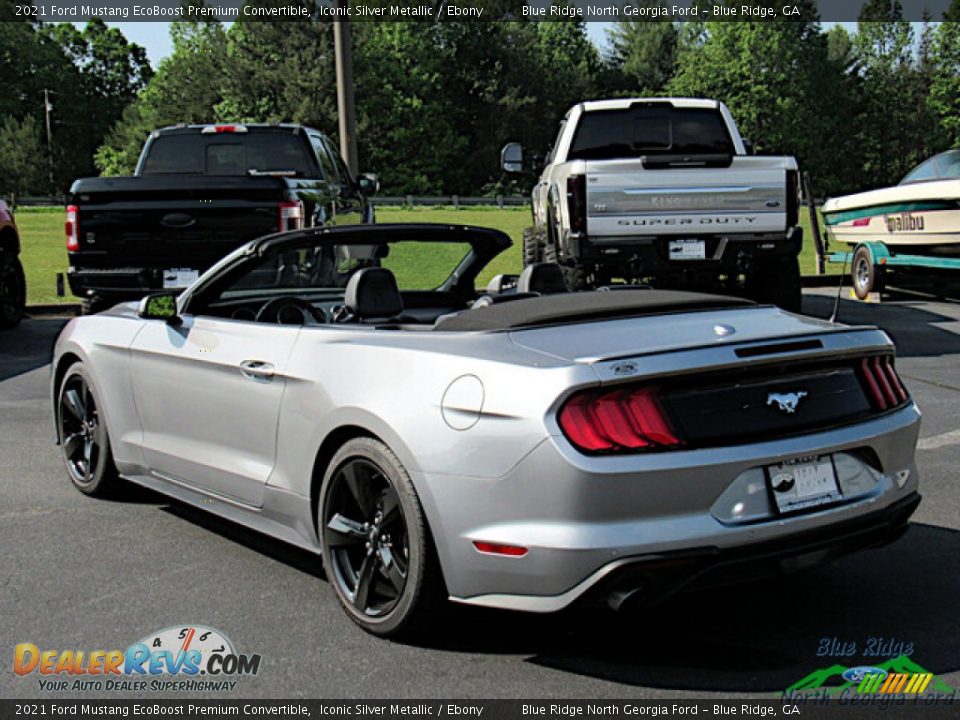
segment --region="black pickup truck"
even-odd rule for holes
[[[184,288],[226,253],[251,239],[275,232],[310,226],[374,222],[374,210],[365,198],[377,189],[374,176],[352,178],[330,139],[321,132],[298,125],[223,125],[170,126],[153,132],[146,142],[133,177],[78,178],[72,185],[67,206],[66,241],[69,260],[68,279],[72,293],[82,299],[85,312],[95,312],[119,301],[139,298],[155,290]]]

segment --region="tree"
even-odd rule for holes
[[[944,16],[944,20],[934,32],[930,51],[933,68],[928,104],[944,143],[948,147],[960,147],[960,0],[953,0]]]
[[[221,71],[220,86],[223,98],[216,106],[217,116],[223,120],[303,123],[330,131],[336,124],[335,77],[332,24],[325,22],[237,22],[229,29],[225,61]]]
[[[642,22],[620,21],[607,33],[611,48],[609,60],[623,76],[628,94],[645,95],[657,95],[662,94],[675,73],[677,59],[678,27],[672,22]],[[661,5],[655,1],[646,4],[650,6]]]
[[[458,114],[449,99],[450,91],[445,82],[448,67],[455,62],[438,40],[438,28],[433,23],[370,23],[354,28],[359,148],[362,166],[378,172],[385,192],[424,194],[444,192],[451,188],[463,187],[463,159],[470,154],[465,129],[457,124]]]
[[[39,143],[39,131],[36,121],[28,115],[21,121],[8,116],[0,126],[0,196],[7,195],[14,204],[17,197],[36,190],[42,186],[44,164],[37,160],[46,156]]]
[[[147,84],[153,73],[143,47],[128,41],[119,29],[108,27],[100,18],[94,18],[81,30],[69,23],[43,26],[39,32],[42,38],[58,47],[74,70],[74,79],[70,86],[61,86],[52,93],[54,139],[58,146],[57,153],[63,186],[74,176],[92,173],[94,152],[114,125],[120,120],[126,107],[136,98],[137,92]]]
[[[862,151],[863,185],[868,188],[894,184],[913,166],[922,154],[922,142],[918,141],[915,124],[919,85],[913,55],[914,36],[911,25],[903,19],[902,7],[899,0],[868,0],[861,9],[854,44],[861,84],[861,108],[858,125]]]
[[[171,34],[174,48],[172,54],[162,61],[156,73],[134,102],[125,109],[121,119],[113,127],[96,153],[95,163],[103,175],[119,175],[132,173],[144,142],[154,129],[177,123],[200,123],[215,120],[215,106],[222,101],[221,71],[226,61],[226,37],[222,25],[217,22],[179,22],[171,24]]]
[[[682,40],[676,77],[668,84],[671,94],[720,99],[729,106],[744,136],[752,140],[759,151],[796,155],[804,169],[811,170],[815,178],[837,160],[825,138],[832,138],[846,119],[837,113],[839,75],[829,62],[827,41],[820,29],[814,3],[808,0],[797,5],[803,15],[795,22],[707,22],[701,31]],[[771,7],[782,3],[770,2]]]

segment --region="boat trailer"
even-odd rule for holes
[[[885,289],[887,272],[896,268],[920,268],[936,270],[960,270],[960,258],[944,258],[907,254],[892,251],[884,242],[878,241],[860,242],[852,252],[832,252],[827,257],[827,262],[834,264],[843,264],[850,267],[853,294],[857,299],[867,301],[879,299],[879,294]]]

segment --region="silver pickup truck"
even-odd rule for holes
[[[798,225],[799,189],[797,164],[795,158],[753,156],[725,104],[713,100],[676,98],[642,98],[584,102],[568,110],[532,195],[534,225],[524,233],[524,262],[559,261],[571,289],[609,284],[613,278],[663,287],[711,287],[799,311],[800,305],[799,257],[803,233]],[[509,143],[502,151],[503,170],[528,173],[536,163],[518,143]]]

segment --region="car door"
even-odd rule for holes
[[[150,471],[161,478],[258,508],[262,503],[265,486],[275,464],[277,427],[281,402],[286,383],[284,375],[288,359],[301,327],[222,318],[185,315],[178,327],[159,320],[147,321],[130,348],[134,395],[143,433],[142,446],[144,459]]]

